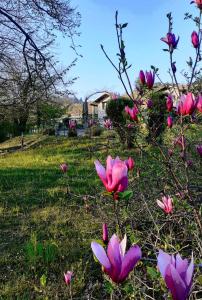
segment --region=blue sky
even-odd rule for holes
[[[80,53],[84,56],[78,60],[76,67],[71,70],[70,76],[79,76],[79,78],[72,88],[78,97],[83,97],[97,90],[108,90],[122,93],[123,89],[114,70],[104,56],[100,48],[100,44],[102,43],[112,59],[116,61],[117,48],[115,35],[114,20],[115,11],[118,9],[120,22],[128,22],[128,26],[125,31],[126,51],[128,62],[133,64],[129,74],[133,83],[136,80],[140,69],[148,70],[152,64],[158,67],[161,78],[165,81],[169,81],[169,76],[167,72],[169,67],[168,54],[161,50],[166,47],[159,39],[167,34],[168,26],[166,15],[169,11],[173,13],[174,21],[174,33],[181,36],[178,49],[175,53],[175,57],[177,65],[179,81],[183,83],[183,78],[180,74],[181,70],[186,68],[186,62],[189,56],[194,56],[194,50],[190,41],[190,36],[195,27],[194,23],[190,21],[184,21],[184,12],[191,12],[196,16],[198,12],[194,5],[190,5],[190,0],[95,0],[72,0],[72,4],[77,7],[82,16],[82,23],[80,28],[81,36],[76,40],[78,44],[81,44]],[[58,37],[57,46],[55,50],[58,54],[61,65],[67,65],[76,56],[69,47],[69,42],[67,38]]]

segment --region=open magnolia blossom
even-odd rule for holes
[[[101,163],[97,160],[95,162],[95,166],[97,173],[104,185],[107,191],[116,193],[117,192],[122,192],[127,189],[128,185],[128,168],[126,165],[125,161],[120,160],[119,156],[114,159],[110,156],[108,156],[106,162],[106,169],[103,167]]]
[[[112,121],[110,119],[106,119],[104,122],[104,127],[107,129],[111,129],[112,127]]]
[[[161,274],[164,279],[168,289],[170,290],[172,297],[173,300],[184,300],[188,299],[188,298],[192,284],[194,266],[193,255],[190,264],[188,264],[188,260],[186,259],[183,260],[179,254],[178,253],[175,257],[174,255],[170,255],[160,250],[158,256],[157,261],[158,259],[158,268]]]
[[[173,203],[172,205],[173,201],[172,198],[169,196],[165,197],[167,196],[163,196],[162,199],[162,201],[158,200],[157,201],[158,206],[162,209],[163,209],[165,213],[170,214],[168,213],[172,213],[173,209]]]
[[[125,111],[130,117],[133,121],[138,121],[138,109],[135,105],[133,108],[131,108],[128,106],[126,106],[125,109]]]
[[[180,100],[177,107],[177,113],[183,115],[183,116],[188,115],[192,115],[194,112],[197,106],[197,101],[195,99],[194,95],[191,93],[186,94],[188,95],[183,95]]]
[[[126,252],[127,239],[126,235],[121,242],[118,237],[115,233],[111,238],[108,244],[107,253],[105,250],[99,243],[95,242],[91,242],[91,247],[94,254],[97,259],[103,267],[103,271],[111,278],[113,282],[118,283],[125,281],[129,274],[133,269],[142,256],[141,250],[139,246],[135,245],[133,246]]]
[[[167,33],[166,37],[161,38],[161,41],[165,42],[172,50],[177,48],[177,47],[179,40],[179,36],[176,40],[176,38],[175,34],[174,34],[170,32],[168,33]]]

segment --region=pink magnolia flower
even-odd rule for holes
[[[146,82],[148,89],[152,89],[154,84],[155,78],[155,73],[151,71],[148,72],[147,70],[145,76],[146,74]]]
[[[109,240],[108,237],[108,228],[106,223],[103,223],[102,230],[103,228],[103,236],[102,234],[103,241],[106,245],[107,244]]]
[[[168,116],[167,119],[167,124],[169,128],[172,128],[173,124],[173,120],[172,116]]]
[[[104,185],[107,191],[116,193],[117,192],[122,192],[127,189],[128,183],[128,169],[124,161],[120,160],[118,156],[114,159],[110,156],[107,157],[106,165],[106,169],[103,167],[101,163],[97,160],[95,162],[95,166],[97,173]]]
[[[60,170],[64,173],[66,173],[68,169],[68,167],[66,163],[62,163],[60,166]]]
[[[77,124],[76,120],[69,120],[69,128],[71,129],[75,129],[77,125]]]
[[[199,37],[196,31],[193,31],[191,36],[191,40],[194,48],[198,48],[199,46]]]
[[[197,8],[202,9],[202,0],[195,0],[190,3],[194,3],[199,7]]]
[[[134,168],[135,164],[134,160],[130,157],[125,161],[127,167],[128,167],[129,170],[132,170]]]
[[[198,98],[197,103],[197,107],[198,111],[202,113],[202,97],[201,94]]]
[[[173,300],[184,300],[188,299],[188,298],[192,284],[194,268],[194,266],[193,255],[190,264],[188,264],[188,260],[186,259],[183,260],[179,254],[178,253],[175,257],[174,255],[170,255],[160,250],[157,258],[158,264],[158,270],[159,268],[161,274],[164,279],[168,289],[170,290]]]
[[[141,250],[138,245],[132,246],[126,253],[126,248],[127,240],[126,235],[121,242],[118,237],[114,234],[111,238],[108,245],[107,250],[107,254],[104,249],[101,245],[96,242],[91,242],[91,247],[94,254],[103,267],[103,271],[111,278],[113,282],[118,283],[125,281],[129,274],[133,269],[142,256]]]
[[[64,278],[66,285],[70,285],[72,278],[73,272],[71,271],[66,271],[68,272],[64,273]]]
[[[107,129],[111,129],[112,127],[112,121],[110,119],[106,119],[104,122],[104,127]]]
[[[172,95],[168,95],[167,98],[166,103],[167,111],[170,112],[172,111],[173,107],[173,100]]]
[[[138,115],[137,117],[138,113],[138,109],[135,105],[133,108],[129,108],[129,106],[126,106],[125,109],[125,111],[130,117],[133,121],[138,121]]]
[[[186,94],[188,95],[183,95],[180,100],[177,107],[177,113],[185,116],[186,115],[192,115],[196,108],[197,104],[197,102],[196,102],[193,94],[191,93]]]
[[[176,34],[174,34],[170,32],[168,33],[167,33],[166,37],[161,38],[161,41],[165,42],[169,47],[172,52],[174,48],[175,49],[176,49],[179,41],[179,36],[177,40],[175,35]]]
[[[197,145],[196,148],[197,151],[200,156],[202,157],[202,145]]]
[[[157,201],[158,206],[163,210],[164,210],[165,213],[168,214],[172,213],[173,209],[173,204],[172,204],[173,202],[172,198],[169,196],[165,197],[167,196],[163,196],[162,199],[162,201],[158,200]]]
[[[144,70],[140,70],[139,77],[140,83],[143,85],[145,85],[145,81],[146,83],[145,79],[145,75],[143,71]]]

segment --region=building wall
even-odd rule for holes
[[[104,123],[104,119],[107,117],[106,113],[106,109],[107,101],[111,100],[110,99],[110,97],[108,98],[103,101],[99,103],[98,104],[98,119],[101,125],[102,124]]]

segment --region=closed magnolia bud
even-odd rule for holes
[[[66,173],[68,168],[67,164],[65,163],[64,163],[60,165],[60,170],[64,173]]]
[[[168,95],[167,98],[166,103],[167,111],[170,112],[172,111],[173,107],[173,102],[172,95]]]
[[[172,128],[173,124],[173,120],[171,116],[168,116],[167,120],[167,124],[169,128]]]
[[[103,237],[103,241],[106,245],[108,242],[108,228],[106,223],[104,223],[102,228],[103,230],[103,234],[102,239]]]
[[[141,84],[144,85],[145,83],[145,75],[143,71],[141,70],[139,74],[139,79]]]
[[[198,48],[199,46],[199,37],[196,31],[193,31],[191,36],[191,40],[194,48]]]

